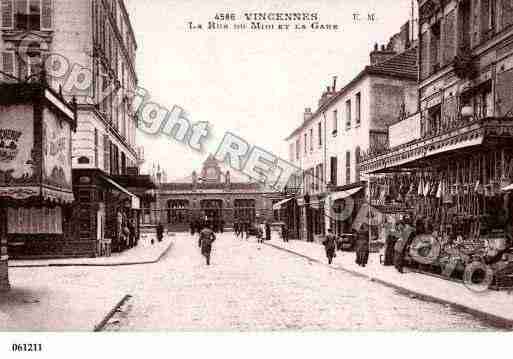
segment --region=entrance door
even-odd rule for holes
[[[214,199],[210,200],[202,200],[201,203],[201,209],[208,221],[214,221],[219,220],[223,218],[223,201],[219,199]]]

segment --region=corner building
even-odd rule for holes
[[[73,241],[73,251],[64,254],[62,247],[21,249],[20,256],[94,256],[99,254],[102,241],[117,241],[122,221],[134,221],[137,226],[140,203],[146,189],[153,187],[149,178],[140,178],[138,168],[141,164],[135,142],[137,122],[132,104],[132,96],[138,83],[135,68],[136,40],[123,0],[1,0],[0,54],[0,70],[24,81],[44,69],[50,86],[69,100],[76,97],[78,113],[77,130],[72,139],[73,188],[75,196],[73,214],[75,231],[68,241]],[[11,82],[16,80],[4,75],[2,81]],[[123,179],[124,185],[119,185],[119,176]]]

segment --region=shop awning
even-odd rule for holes
[[[361,190],[363,188],[361,187],[357,187],[348,190],[337,192],[330,194],[329,197],[330,201],[333,202],[337,200],[344,199],[349,197],[355,194]]]
[[[284,204],[293,199],[295,197],[290,197],[292,198],[288,198],[274,204],[273,206],[273,210],[279,210],[282,206]]]
[[[104,180],[119,191],[129,196],[131,200],[131,208],[134,209],[140,209],[140,199],[134,194],[130,192],[125,188],[120,185],[113,180],[105,176],[102,176],[103,180]]]

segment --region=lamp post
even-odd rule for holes
[[[305,210],[306,224],[305,222],[306,227],[307,241],[309,242],[313,242],[312,223],[311,215],[310,200],[310,196],[308,192],[307,192],[304,197],[305,205]]]

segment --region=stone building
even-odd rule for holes
[[[426,223],[424,231],[442,247],[438,260],[428,269],[441,273],[441,264],[461,258],[457,264],[461,269],[473,261],[485,263],[494,270],[493,285],[498,288],[511,287],[513,283],[509,275],[513,261],[513,249],[511,245],[513,203],[510,199],[513,179],[513,5],[510,0],[475,0],[449,1],[419,0],[419,95],[418,112],[390,126],[390,147],[362,161],[362,172],[377,176],[383,173],[408,173],[408,182],[402,197],[411,203],[413,222]],[[476,253],[470,257],[464,257],[468,253]],[[452,245],[458,237],[458,246]]]
[[[180,181],[164,183],[160,184],[157,193],[157,202],[154,207],[144,209],[144,223],[154,223],[159,222],[172,231],[187,231],[192,220],[223,220],[227,229],[231,227],[236,220],[254,223],[260,220],[279,220],[271,207],[282,198],[281,193],[276,193],[265,189],[258,183],[248,181],[247,177],[228,170],[210,155],[204,163],[202,169],[198,172],[194,171],[190,176]]]
[[[327,226],[332,226],[338,234],[351,231],[352,216],[346,221],[335,221],[331,208],[336,207],[336,202],[352,196],[361,202],[365,193],[365,184],[360,176],[360,159],[363,154],[387,146],[387,126],[396,120],[401,112],[405,115],[416,112],[417,106],[417,51],[410,35],[409,22],[401,28],[401,32],[393,36],[388,44],[380,47],[376,44],[370,55],[370,64],[340,89],[336,89],[336,81],[322,94],[316,110],[306,109],[301,124],[286,138],[289,148],[289,160],[302,171],[294,186],[300,189],[300,195],[282,206],[289,206],[289,212],[293,212],[289,219],[289,226],[296,237],[311,240],[315,237],[324,235]]]
[[[119,184],[118,176],[131,177],[124,182],[131,187],[145,183],[145,187],[141,187],[138,194],[142,194],[150,184],[137,178],[139,162],[135,140],[137,122],[132,103],[137,84],[135,66],[136,40],[123,0],[2,0],[0,32],[0,70],[4,71],[3,82],[30,79],[44,69],[48,84],[67,99],[76,98],[78,105],[78,118],[77,131],[73,134],[72,149],[72,161],[74,181],[76,231],[72,237],[74,248],[73,255],[87,256],[98,254],[98,243],[107,238],[117,238],[119,226],[115,218],[122,211],[127,219],[135,220],[141,197]],[[39,255],[64,255],[58,245],[49,250],[40,249]]]

